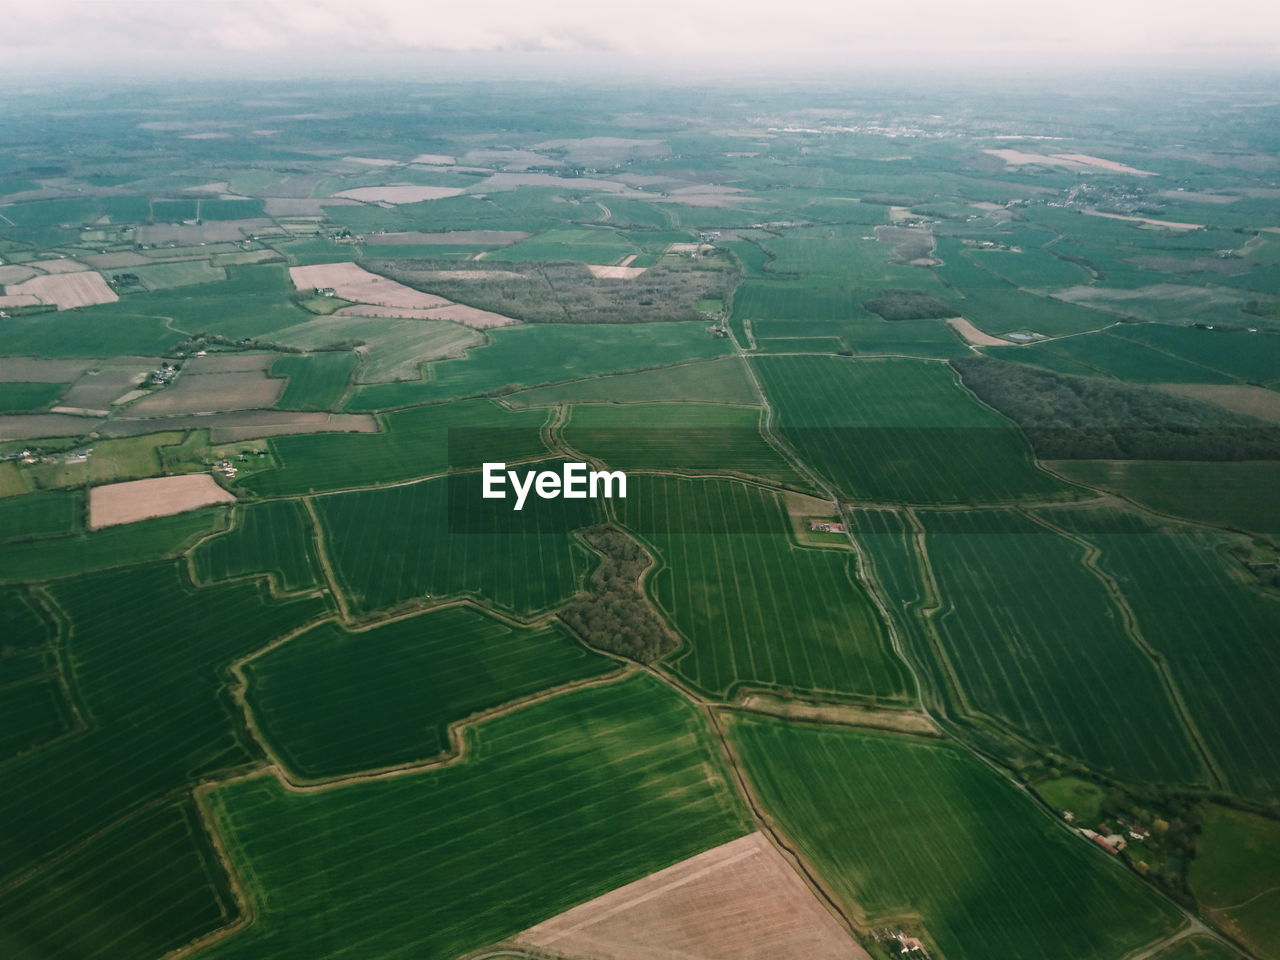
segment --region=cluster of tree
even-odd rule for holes
[[[1194,399],[1171,395],[1155,389],[1097,378],[1067,375],[985,357],[951,360],[966,386],[982,400],[1019,424],[1039,457],[1047,459],[1237,460],[1280,459],[1280,427]]]
[[[563,621],[591,646],[645,663],[651,662],[675,648],[677,642],[641,590],[639,580],[644,571],[652,562],[652,558],[642,546],[624,532],[610,525],[598,525],[582,531],[581,537],[604,558],[590,579],[587,595],[572,601],[558,614]]]
[[[881,292],[879,296],[866,300],[861,304],[864,308],[879,315],[887,321],[893,321],[953,317],[957,312],[956,308],[923,291],[908,289],[889,288]]]
[[[268,351],[295,354],[301,354],[307,351],[297,347],[255,338],[243,338],[235,339],[215,334],[199,332],[176,344],[166,351],[167,356],[181,356],[214,346],[228,348],[225,352],[246,351]],[[329,346],[316,349],[324,350],[353,349],[339,346]],[[348,341],[358,345],[360,341]]]
[[[699,299],[728,299],[740,271],[730,258],[719,255],[697,259],[683,258],[672,262],[672,257],[629,279],[596,278],[583,263],[559,261],[540,262],[535,265],[491,261],[469,261],[466,272],[487,271],[493,277],[457,279],[458,263],[447,260],[361,260],[364,268],[422,291],[528,322],[561,323],[623,323],[700,320],[705,318],[697,308]]]

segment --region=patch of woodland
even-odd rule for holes
[[[924,291],[908,289],[888,288],[875,297],[862,302],[862,307],[881,316],[885,321],[896,321],[923,319],[940,319],[956,316],[958,312],[956,307],[948,304]]]
[[[1280,427],[1197,400],[1176,396],[1151,388],[1106,379],[1062,374],[985,356],[950,360],[971,392],[1016,423],[1027,437],[1037,456],[1043,459],[1106,459],[1219,461],[1280,459]]]
[[[674,649],[679,644],[641,589],[640,578],[654,560],[640,543],[616,527],[604,523],[579,531],[579,537],[603,557],[587,584],[587,594],[574,600],[559,612],[559,617],[590,646],[645,663],[651,662]]]

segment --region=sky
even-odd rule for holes
[[[1229,4],[1182,0],[1071,0],[1065,3],[1012,0],[650,0],[639,3],[579,0],[0,0],[0,69],[63,73],[86,69],[122,75],[269,72],[272,68],[325,74],[346,67],[363,71],[446,73],[565,64],[599,72],[789,74],[965,66],[985,71],[1200,66],[1274,69],[1280,62],[1280,1],[1240,0]]]

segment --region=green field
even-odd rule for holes
[[[508,462],[529,459],[547,450],[538,433],[547,415],[544,410],[510,411],[490,400],[475,400],[394,412],[382,416],[382,431],[375,434],[323,434],[280,437],[269,442],[278,466],[244,477],[237,486],[258,496],[277,496],[390,483],[445,473],[451,467],[474,467],[488,460],[499,459]]]
[[[774,429],[806,462],[821,472],[846,498],[884,502],[929,503],[963,503],[1071,497],[1071,487],[1035,467],[1027,443],[1006,419],[977,402],[959,386],[947,365],[913,360],[856,360],[828,357],[757,357],[752,360],[775,411]]]
[[[341,776],[361,770],[431,759],[451,750],[447,729],[452,723],[555,686],[605,673],[617,667],[616,662],[590,652],[555,625],[534,630],[517,628],[465,606],[454,606],[381,625],[356,634],[333,622],[324,623],[247,663],[248,699],[260,731],[293,771],[310,778]]]
[[[15,497],[0,499],[0,541],[71,534],[80,529],[85,508],[85,499],[82,490],[69,491],[40,491]]]
[[[1280,683],[1280,666],[1274,654],[1275,621],[1280,600],[1274,591],[1264,592],[1238,561],[1226,554],[1222,537],[1214,532],[1181,525],[1166,525],[1118,511],[1050,509],[1039,514],[1100,547],[1099,567],[1115,578],[1135,616],[1137,628],[1165,662],[1194,722],[1233,793],[1271,803],[1280,795],[1280,749],[1267,718],[1272,715],[1275,686]]]
[[[232,515],[230,528],[226,532],[204,540],[191,551],[192,567],[201,581],[220,581],[255,575],[269,575],[274,591],[282,593],[301,591],[319,586],[323,579],[316,551],[311,521],[304,505],[298,500],[275,500],[238,505]]]
[[[692,401],[710,403],[757,404],[760,398],[746,371],[744,361],[735,356],[636,372],[602,376],[525,390],[504,397],[504,402],[512,406],[521,407],[561,403],[637,403],[675,401]]]
[[[1106,584],[1084,566],[1085,547],[1052,533],[1016,511],[921,512],[927,555],[943,607],[931,618],[945,657],[971,711],[1007,726],[1024,737],[1111,775],[1163,783],[1200,784],[1205,776],[1156,671],[1139,646],[1126,633],[1122,613],[1108,593]]]
[[[576,592],[595,559],[569,535],[569,531],[599,522],[599,500],[532,500],[517,514],[511,501],[479,500],[480,474],[467,474],[416,483],[322,497],[314,501],[324,534],[325,549],[339,586],[356,615],[461,597],[474,597],[484,604],[526,618],[560,605]],[[528,469],[544,469],[551,465],[545,462]]]
[[[640,253],[639,249],[616,231],[604,228],[569,227],[554,229],[487,254],[485,259],[496,261],[550,261],[569,260],[602,265],[612,264],[629,255]]]
[[[1204,462],[1186,461],[1079,460],[1075,461],[1048,461],[1045,466],[1070,480],[1107,490],[1157,511],[1186,519],[1259,533],[1280,534],[1280,510],[1272,494],[1280,484],[1280,464],[1275,461]]]
[[[1241,955],[1220,941],[1206,936],[1193,936],[1180,940],[1171,947],[1155,955],[1155,960],[1241,960]]]
[[[48,678],[35,678],[27,681],[0,687],[0,762],[34,748],[72,729],[71,712],[62,688],[55,680]]]
[[[717,697],[732,697],[743,687],[901,702],[908,697],[909,682],[868,597],[857,578],[852,555],[847,550],[801,549],[795,542],[778,493],[734,481],[633,477],[626,501],[617,506],[618,519],[653,545],[663,565],[647,579],[647,589],[686,642],[670,659],[671,667],[699,688]]]
[[[1280,823],[1273,819],[1260,817],[1217,805],[1208,805],[1206,809],[1203,830],[1199,838],[1197,855],[1188,874],[1192,889],[1200,904],[1229,932],[1264,958],[1280,957]]]
[[[1191,327],[1150,323],[1127,325],[1116,330],[1116,335],[1141,343],[1191,362],[1212,368],[1233,377],[1260,384],[1272,383],[1280,379],[1280,336],[1272,334],[1200,329]]]
[[[1059,777],[1037,782],[1033,786],[1034,791],[1042,800],[1056,811],[1069,811],[1074,814],[1075,821],[1085,825],[1090,825],[1096,823],[1101,814],[1105,791],[1099,784],[1073,777]]]
[[[311,318],[305,322],[274,333],[271,339],[282,344],[307,350],[322,350],[337,344],[363,344],[359,353],[360,365],[356,379],[361,383],[384,383],[389,381],[418,379],[422,375],[421,364],[447,357],[460,356],[468,349],[482,345],[486,341],[478,331],[450,321],[332,316]]]
[[[54,404],[68,388],[68,384],[60,383],[15,382],[0,382],[0,414],[39,411],[45,410]]]
[[[1030,345],[1007,357],[1025,363],[1038,364],[1041,356],[1047,357],[1045,365],[1052,369],[1060,369],[1054,364],[1062,361],[1083,368],[1066,370],[1075,373],[1087,372],[1137,383],[1234,383],[1232,377],[1203,365],[1188,361],[1110,332],[1099,332]]]
[[[185,260],[175,262],[131,267],[106,273],[130,273],[138,277],[143,287],[152,291],[226,280],[226,271],[220,267],[215,267],[207,260]]]
[[[340,406],[358,359],[354,352],[329,351],[300,356],[287,356],[279,358],[271,365],[271,376],[289,378],[285,388],[277,404],[278,408],[288,410],[337,410]]]
[[[152,960],[226,924],[236,911],[224,873],[218,865],[191,802],[181,799],[154,806],[113,826],[61,860],[42,868],[24,883],[0,894],[0,913],[6,918],[0,930],[0,948],[10,957],[38,957],[50,960]]]
[[[390,956],[407,948],[419,960],[445,960],[506,937],[588,899],[748,832],[748,820],[730,789],[727,773],[696,709],[653,679],[644,677],[573,692],[485,722],[466,733],[467,760],[438,769],[330,791],[302,794],[288,792],[262,776],[222,787],[212,796],[211,807],[237,867],[246,877],[256,916],[253,926],[207,952],[211,958],[270,957],[274,960],[339,956],[353,943],[369,956]]]
[[[136,564],[178,555],[197,540],[218,528],[224,523],[226,511],[224,507],[214,507],[56,538],[17,542],[0,547],[0,582],[21,582],[65,577],[126,564]]]
[[[1029,331],[1052,337],[1077,334],[1106,327],[1117,322],[1120,318],[1112,314],[1006,287],[963,287],[964,298],[958,310],[979,329],[990,334]]]
[[[893,735],[788,724],[732,714],[728,733],[764,806],[846,907],[876,928],[922,917],[926,939],[950,960],[984,960],[993,956],[1034,957],[1044,960],[1111,960],[1175,930],[1182,919],[1176,910],[1096,850],[1058,826],[1010,783],[955,745]]]
[[[846,286],[829,286],[793,280],[747,280],[740,284],[733,295],[732,317],[734,321],[767,319],[830,320],[859,319],[877,319],[860,305],[869,295],[869,291],[854,290]]]
[[[465,359],[436,361],[425,368],[422,380],[360,387],[347,404],[349,410],[376,410],[482,394],[623,371],[664,366],[684,361],[713,358],[731,352],[726,339],[712,337],[704,323],[636,323],[604,325],[568,324],[536,324],[499,328],[488,331],[491,343],[469,352]]]
[[[810,487],[776,448],[766,442],[760,432],[762,412],[759,407],[722,404],[679,403],[622,405],[602,404],[573,406],[561,431],[568,446],[617,470],[744,475],[803,489]]]
[[[752,327],[755,337],[761,348],[771,352],[787,352],[791,351],[817,352],[847,351],[858,356],[897,356],[944,359],[969,355],[970,351],[955,332],[942,320],[914,320],[898,321],[870,320],[794,320],[763,319],[753,321]],[[805,341],[816,342],[814,351],[806,350]]]
[[[186,337],[158,317],[140,315],[140,311],[113,313],[108,323],[99,313],[104,307],[96,307],[92,312],[72,311],[11,317],[5,320],[5,336],[0,344],[0,354],[14,356],[79,357],[83,356],[108,357],[131,355],[160,355]]]
[[[51,587],[52,598],[73,627],[65,640],[65,657],[73,673],[77,707],[88,728],[75,737],[62,739],[9,762],[5,767],[6,791],[0,792],[0,816],[21,817],[30,829],[11,835],[0,849],[0,878],[33,868],[142,807],[186,788],[190,781],[248,762],[253,756],[223,690],[227,682],[226,666],[274,637],[309,622],[324,610],[316,600],[268,603],[259,584],[239,584],[196,590],[186,583],[177,563],[155,563],[76,578]],[[149,882],[143,875],[136,895],[139,902],[159,895],[166,879],[160,874]],[[124,861],[117,869],[129,869],[143,852],[128,845],[108,851]],[[15,889],[28,890],[34,876]]]

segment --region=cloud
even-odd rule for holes
[[[1226,7],[1165,0],[1079,0],[1059,6],[1012,0],[896,0],[869,3],[852,0],[648,0],[643,4],[611,4],[593,0],[272,0],[42,0],[9,9],[0,43],[8,61],[108,62],[213,64],[277,59],[330,65],[343,56],[372,64],[380,56],[455,53],[615,54],[629,58],[700,63],[762,62],[875,64],[970,59],[995,65],[1008,60],[1130,58],[1175,60],[1191,56],[1228,56],[1247,65],[1268,66],[1280,57],[1280,4],[1249,0]]]

